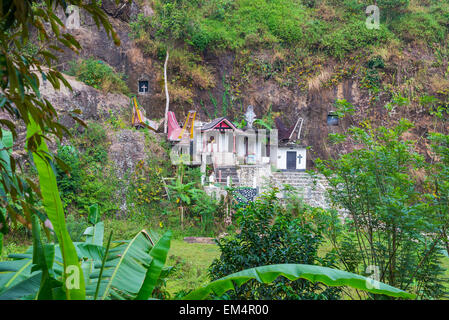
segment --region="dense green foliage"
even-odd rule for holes
[[[64,206],[70,211],[76,211],[77,213],[86,215],[91,204],[99,204],[103,213],[107,214],[118,209],[118,205],[111,200],[117,192],[117,180],[107,154],[107,140],[105,128],[96,123],[89,122],[82,134],[76,133],[70,144],[62,145],[59,146],[57,155],[69,168],[67,170],[59,165],[56,166],[58,186],[61,193]]]
[[[80,81],[97,89],[100,89],[107,92],[116,92],[125,94],[129,94],[129,89],[126,84],[124,74],[118,73],[110,66],[104,62],[93,58],[81,59],[69,62],[69,67],[68,74],[76,77]]]
[[[368,90],[373,105],[385,96],[391,97],[399,93],[407,97],[416,104],[420,95],[432,94],[443,104],[447,104],[449,94],[446,88],[448,50],[449,1],[388,0],[375,2],[380,9],[380,25],[378,29],[367,29],[367,7],[374,4],[368,0],[240,0],[236,1],[222,0],[153,0],[154,16],[148,17],[141,15],[130,23],[130,35],[144,54],[163,61],[166,51],[170,51],[169,76],[171,81],[169,85],[173,105],[180,109],[197,104],[202,105],[201,110],[209,118],[230,115],[237,118],[245,97],[245,91],[257,80],[271,81],[276,85],[294,90],[298,88],[305,93],[312,87],[333,87],[348,79],[356,80],[361,90]],[[386,60],[383,68],[366,67],[368,63],[374,56],[381,56]],[[412,65],[421,63],[416,52],[427,52],[432,62],[415,69]],[[405,72],[398,62],[405,57],[413,58]],[[232,61],[231,71],[223,69],[220,64],[225,61]],[[267,112],[267,103],[263,108]]]
[[[413,141],[400,139],[413,125],[406,120],[401,120],[396,127],[389,129],[382,127],[374,128],[366,121],[362,127],[351,127],[347,136],[341,136],[339,140],[349,139],[362,147],[337,158],[318,162],[319,171],[326,176],[330,184],[329,196],[332,202],[345,210],[347,217],[343,225],[336,216],[328,221],[326,234],[341,262],[347,271],[358,273],[371,273],[374,265],[380,280],[402,289],[412,289],[422,298],[441,298],[446,296],[447,290],[443,283],[448,280],[442,277],[444,270],[440,265],[442,244],[447,242],[445,235],[441,230],[447,228],[447,212],[442,211],[447,198],[432,195],[434,188],[428,189],[417,180],[417,172],[427,166],[422,156],[413,151]],[[439,162],[438,166],[442,169],[446,164]],[[441,176],[437,176],[437,183],[441,184]],[[444,191],[444,184],[439,187]],[[444,140],[437,140],[444,144]]]
[[[277,190],[273,189],[236,213],[237,226],[241,231],[234,236],[220,240],[218,244],[222,255],[213,262],[210,268],[210,277],[214,280],[242,270],[264,265],[287,263],[319,265],[329,267],[335,266],[333,259],[329,255],[322,259],[318,255],[318,249],[322,241],[321,235],[304,222],[301,216],[294,217],[290,211],[285,210],[276,196]],[[328,288],[302,280],[298,280],[291,282],[283,278],[280,278],[268,285],[262,284],[252,280],[235,290],[235,294],[231,292],[231,298],[246,299],[320,299],[330,300],[339,298],[340,292],[337,288]]]
[[[159,280],[167,275],[171,268],[164,266],[170,246],[170,233],[160,236],[152,232],[141,231],[130,241],[121,241],[111,244],[110,239],[107,243],[103,243],[104,231],[97,206],[92,206],[89,217],[90,226],[84,231],[85,241],[76,243],[78,257],[82,262],[81,266],[82,272],[79,276],[67,279],[75,285],[81,281],[82,287],[86,287],[86,295],[88,299],[100,300],[119,299],[135,299],[144,300],[152,297],[153,293],[158,296],[163,295],[164,290],[160,285],[164,283]],[[34,223],[34,242],[24,255],[10,255],[13,260],[0,263],[0,270],[4,271],[0,276],[0,299],[31,299],[35,298],[47,300],[60,299],[65,289],[64,280],[65,273],[62,267],[63,253],[62,244],[44,244],[41,239],[39,225]],[[84,272],[85,284],[82,276]]]
[[[295,50],[294,48],[302,48],[309,52],[320,52],[340,58],[349,52],[372,45],[378,46],[394,38],[408,40],[413,36],[413,40],[420,39],[431,42],[438,42],[444,39],[449,24],[448,5],[445,1],[434,1],[430,4],[422,5],[423,10],[419,12],[409,11],[409,0],[386,0],[377,2],[381,12],[381,26],[379,30],[370,30],[365,27],[366,16],[365,9],[373,3],[369,1],[347,0],[343,1],[261,0],[241,0],[237,1],[221,0],[199,0],[195,1],[179,0],[161,0],[155,2],[156,14],[154,19],[141,18],[132,24],[134,34],[150,33],[152,38],[165,41],[169,39],[184,41],[200,52],[211,50],[240,50],[246,48],[270,48],[279,45]],[[332,16],[323,18],[323,10]]]

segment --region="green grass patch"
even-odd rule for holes
[[[175,269],[167,280],[167,290],[173,298],[177,292],[186,291],[198,288],[210,282],[208,275],[208,269],[213,260],[219,257],[220,253],[218,246],[213,244],[197,244],[187,243],[182,240],[172,240],[171,247],[169,252],[167,264],[175,267]]]
[[[10,260],[7,256],[11,254],[24,253],[27,249],[32,243],[32,240],[25,236],[26,235],[9,234],[4,237],[3,242],[3,248],[2,248],[0,257],[0,261],[3,261]]]

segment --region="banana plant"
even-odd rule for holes
[[[84,242],[73,243],[78,257],[81,262],[81,267],[85,276],[83,283],[86,289],[86,298],[106,300],[112,299],[141,300],[146,300],[150,299],[160,277],[168,268],[164,267],[170,246],[171,233],[167,232],[161,237],[155,233],[142,230],[132,240],[112,242],[108,241],[108,245],[104,247],[104,223],[99,221],[98,206],[91,206],[88,219],[93,224],[84,231],[86,238]],[[64,278],[64,268],[62,251],[60,244],[51,244],[41,245],[38,220],[35,218],[33,237],[33,245],[23,254],[15,254],[8,256],[15,260],[0,262],[0,299],[67,299],[63,292]]]
[[[0,173],[3,177],[2,176],[2,181],[11,181],[11,161],[10,163],[11,155],[11,151],[13,144],[12,134],[9,130],[0,129],[2,134],[0,141]],[[0,208],[0,255],[1,255],[3,244],[3,233],[6,233],[7,229],[6,216],[6,211],[4,208]],[[5,187],[0,183],[0,196],[6,203],[8,200],[7,195],[5,191]]]
[[[176,202],[179,206],[178,208],[180,212],[181,224],[182,229],[184,225],[184,212],[186,207],[190,206],[195,198],[202,190],[195,187],[196,183],[192,182],[184,184],[182,181],[182,175],[180,175],[172,185],[168,185],[168,188],[174,192],[172,196]]]
[[[90,275],[91,282],[87,286],[87,292],[88,297],[97,297],[101,300],[117,299],[124,300],[148,300],[151,296],[154,289],[164,267],[170,244],[171,233],[169,231],[160,238],[154,233],[141,230],[132,240],[120,242],[117,246],[112,248],[107,254],[106,263],[102,266],[97,259]],[[100,277],[100,271],[103,266],[103,271]]]
[[[60,245],[63,263],[63,282],[68,284],[69,277],[76,277],[80,279],[75,283],[65,286],[65,292],[67,299],[85,300],[85,291],[84,278],[75,247],[68,233],[65,222],[65,217],[54,170],[52,166],[52,159],[41,128],[30,116],[30,122],[27,128],[27,150],[35,150],[32,154],[34,164],[38,173],[43,205]]]

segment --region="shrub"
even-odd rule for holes
[[[87,127],[84,132],[81,136],[80,142],[80,146],[83,152],[83,159],[86,164],[92,163],[92,162],[104,164],[107,160],[107,150],[106,148],[107,136],[105,128],[101,124],[92,121],[88,123]]]
[[[92,58],[87,59],[80,59],[69,62],[69,69],[68,74],[76,77],[80,81],[84,82],[84,83],[97,89],[100,89],[106,92],[114,92],[128,94],[129,90],[124,80],[124,75],[116,72],[111,66],[100,60],[96,60]]]
[[[69,171],[65,172],[58,164],[56,167],[56,173],[59,191],[60,191],[64,205],[67,206],[76,200],[82,180],[82,174],[80,166],[80,161],[78,152],[74,146],[70,145],[59,145],[57,152],[57,156],[69,167]]]
[[[240,232],[235,237],[225,238],[218,241],[221,254],[219,259],[214,260],[209,270],[210,277],[214,280],[245,269],[265,265],[285,263],[315,264],[325,266],[333,266],[332,261],[328,255],[324,260],[318,256],[318,249],[322,240],[322,236],[305,223],[299,218],[295,218],[281,206],[276,197],[277,190],[273,189],[245,207],[238,210],[236,214],[237,222]],[[230,294],[232,299],[338,299],[341,289],[328,287],[300,280],[290,282],[282,277],[270,284],[262,284],[255,281],[251,281],[237,289],[235,293]]]
[[[418,40],[422,40],[428,43],[439,43],[443,42],[447,34],[447,29],[444,23],[449,23],[449,18],[447,17],[443,18],[442,16],[426,13],[418,12],[420,13],[412,13],[406,14],[392,24],[393,31],[402,39],[409,42]]]
[[[211,71],[208,67],[199,64],[201,61],[201,57],[186,50],[180,49],[173,49],[170,54],[170,71],[178,73],[180,75],[183,82],[191,82],[195,85],[201,88],[206,89],[211,88],[215,86],[215,80],[213,75]]]
[[[387,42],[392,36],[391,32],[382,24],[378,30],[375,29],[371,30],[365,27],[365,21],[355,21],[346,25],[324,36],[322,40],[321,45],[325,51],[326,51],[331,55],[341,59],[346,54],[352,51],[371,45],[376,45]]]

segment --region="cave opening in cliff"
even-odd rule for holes
[[[144,94],[149,92],[149,81],[144,80],[140,80],[142,81],[139,81],[138,85],[138,89],[140,94]]]
[[[328,113],[327,120],[327,125],[330,126],[338,126],[339,124],[339,117],[337,113],[332,111]]]

